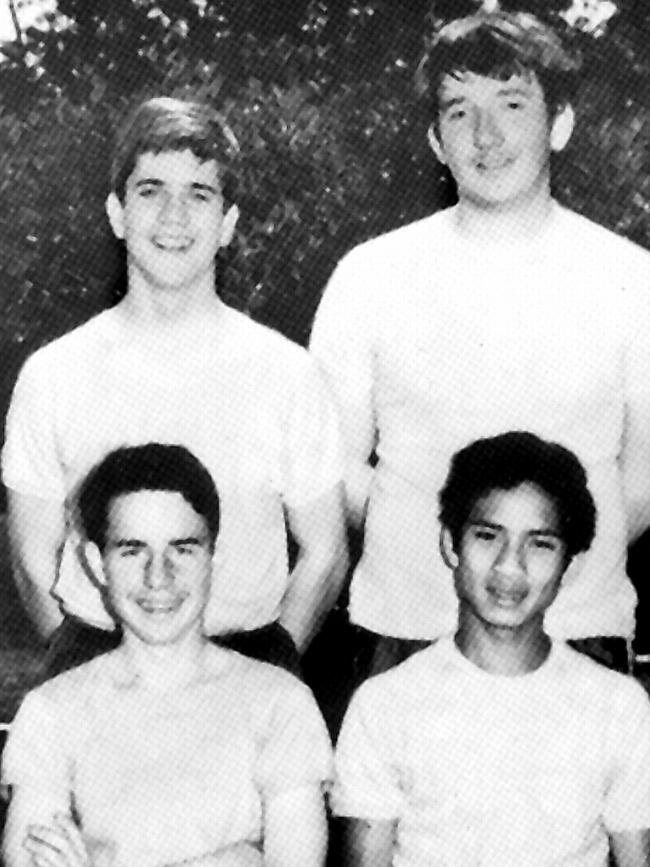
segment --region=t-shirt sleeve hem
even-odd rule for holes
[[[343,802],[332,799],[330,803],[331,810],[333,815],[338,818],[345,818],[382,822],[397,821],[399,816],[396,810],[384,809],[365,803],[361,803]]]

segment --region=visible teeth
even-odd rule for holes
[[[179,607],[178,603],[162,605],[143,603],[139,603],[140,606],[145,612],[153,614],[162,614],[174,612]]]
[[[158,238],[153,241],[160,248],[166,250],[170,250],[174,251],[186,249],[191,242],[187,239],[180,240],[176,239],[162,239]]]

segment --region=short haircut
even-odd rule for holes
[[[557,511],[561,535],[566,545],[568,559],[590,548],[595,532],[596,510],[593,498],[588,488],[586,472],[573,452],[556,443],[546,441],[529,432],[515,431],[473,442],[453,456],[447,480],[439,495],[440,521],[450,532],[454,546],[458,548],[472,511],[478,500],[495,490],[511,490],[525,483],[536,485],[554,502]]]
[[[221,190],[225,202],[232,205],[236,196],[236,180],[234,168],[239,154],[239,145],[233,132],[219,112],[204,102],[170,97],[155,97],[139,104],[127,118],[118,133],[111,166],[111,189],[123,203],[128,179],[133,171],[140,155],[147,153],[156,154],[171,151],[189,150],[201,161],[215,160],[219,167]]]
[[[531,14],[499,11],[495,12],[481,12],[451,21],[438,29],[432,38],[416,74],[417,91],[432,104],[434,122],[439,117],[439,97],[442,81],[448,75],[456,78],[469,73],[506,81],[516,74],[526,76],[534,73],[540,83],[549,113],[553,116],[574,97],[576,84],[576,73],[581,64],[577,52],[569,50],[556,31]]]
[[[217,538],[220,521],[220,503],[217,490],[211,475],[201,462],[184,446],[150,443],[138,446],[120,448],[110,453],[92,469],[81,484],[76,501],[78,518],[87,539],[96,544],[102,552],[105,546],[110,506],[116,498],[140,491],[160,491],[180,493],[197,514],[205,519],[212,544]]]

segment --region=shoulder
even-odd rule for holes
[[[454,654],[450,647],[451,639],[445,637],[440,639],[429,647],[416,653],[402,663],[388,671],[370,678],[360,686],[354,698],[357,704],[372,709],[372,713],[384,713],[392,719],[403,716],[412,716],[415,707],[428,706],[431,693],[436,694],[445,688],[451,682],[452,688],[456,688],[457,668],[454,662]]]
[[[565,207],[558,206],[559,224],[564,240],[570,244],[574,256],[582,257],[592,265],[595,259],[606,264],[608,270],[613,268],[624,276],[633,275],[641,277],[646,284],[650,283],[648,272],[650,265],[650,252],[627,238]]]
[[[90,661],[62,673],[38,686],[27,695],[40,706],[49,708],[53,712],[59,712],[74,715],[93,696],[104,687],[107,681],[107,676],[111,663],[111,654],[105,654]]]
[[[227,332],[229,340],[234,344],[233,348],[252,358],[259,358],[267,365],[285,366],[287,370],[301,369],[310,365],[309,353],[301,346],[274,329],[255,321],[245,314],[230,307],[224,305],[227,319]]]
[[[79,365],[88,361],[91,356],[103,353],[105,342],[110,332],[110,311],[104,311],[72,330],[44,345],[28,357],[23,369],[28,376],[57,376],[63,371],[74,370],[79,371]]]
[[[240,694],[257,707],[269,707],[280,706],[288,701],[305,702],[310,705],[315,702],[310,689],[298,678],[281,667],[245,656],[234,651],[230,651],[231,655],[230,679],[233,686]]]
[[[442,247],[445,237],[450,234],[452,209],[445,209],[434,214],[395,229],[367,241],[355,247],[342,258],[337,270],[344,271],[355,269],[371,270],[377,276],[381,275],[380,266],[402,267],[413,256],[419,255],[424,250],[429,250],[433,245]]]
[[[626,708],[634,707],[646,709],[650,715],[650,702],[644,688],[631,676],[609,669],[563,643],[559,642],[554,647],[555,658],[554,675],[562,679],[568,692],[581,703],[600,709],[603,719],[609,715],[624,715]]]

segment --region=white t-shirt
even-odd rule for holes
[[[207,466],[217,483],[223,509],[215,559],[218,582],[205,614],[209,634],[262,627],[278,618],[288,576],[284,506],[300,507],[331,491],[343,476],[338,420],[322,378],[306,350],[222,304],[222,315],[214,334],[202,333],[181,355],[153,362],[145,344],[137,344],[124,332],[114,310],[108,310],[30,356],[19,375],[8,416],[2,463],[4,485],[22,493],[62,502],[72,494],[91,467],[114,448],[155,441],[185,445]],[[66,611],[98,627],[113,627],[95,585],[85,573],[75,552],[78,536],[72,525],[54,589]]]
[[[57,812],[70,813],[72,803],[87,838],[116,845],[115,860],[120,864],[143,867],[181,862],[239,842],[261,843],[263,836],[263,805],[266,800],[291,789],[322,784],[331,778],[331,748],[327,731],[309,689],[282,669],[224,651],[223,672],[190,693],[163,695],[124,687],[125,674],[118,656],[113,652],[53,679],[27,695],[13,723],[2,759],[2,785],[35,787],[58,805]]]
[[[455,630],[457,607],[451,576],[438,552],[438,493],[446,478],[452,455],[471,441],[511,430],[527,430],[572,449],[585,466],[598,510],[597,536],[581,572],[574,562],[546,619],[546,629],[557,638],[576,638],[600,635],[633,635],[635,593],[625,573],[626,532],[620,464],[625,414],[632,400],[650,402],[650,256],[640,248],[556,204],[545,231],[531,242],[484,244],[468,241],[457,232],[453,207],[360,246],[342,260],[326,290],[314,324],[311,347],[331,383],[341,411],[349,486],[363,489],[363,478],[369,495],[364,551],[351,587],[351,620],[377,633],[406,638],[432,638]],[[378,462],[373,473],[366,462],[375,444]]]
[[[537,671],[520,677],[493,676],[474,666],[456,649],[453,639],[447,636],[394,669],[365,682],[352,699],[337,745],[333,808],[337,815],[361,819],[398,822],[394,867],[511,867],[607,867],[608,833],[650,828],[650,705],[642,688],[632,678],[612,672],[560,643],[554,643],[549,658]]]

